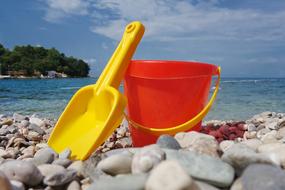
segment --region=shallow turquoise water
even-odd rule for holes
[[[0,80],[0,114],[10,114],[16,112],[24,114],[28,114],[37,113],[41,116],[52,118],[57,118],[63,110],[71,97],[80,87],[97,82],[95,78],[76,78],[74,79],[46,79]],[[285,112],[285,79],[248,79],[222,78],[221,87],[217,99],[207,118],[208,119],[233,119],[237,120],[242,119],[246,119],[255,114],[265,111]]]

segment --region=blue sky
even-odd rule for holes
[[[213,63],[221,66],[224,77],[285,77],[285,0],[190,0],[186,1],[180,0],[1,0],[0,5],[0,42],[10,49],[17,45],[24,45],[29,44],[47,47],[55,47],[67,55],[78,57],[83,59],[91,65],[91,75],[95,76],[99,74],[112,54],[122,34],[125,25],[132,20],[140,20],[146,27],[145,35],[135,54],[134,59],[157,59],[190,60]]]

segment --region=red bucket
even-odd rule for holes
[[[139,60],[131,61],[125,76],[124,87],[124,92],[128,101],[127,108],[128,114],[127,118],[130,124],[129,126],[132,139],[134,146],[138,147],[150,144],[155,143],[159,135],[166,134],[174,135],[178,132],[192,130],[199,130],[201,126],[201,122],[209,110],[216,96],[220,79],[220,70],[217,66],[209,64],[195,62],[177,61]],[[207,102],[213,75],[218,75],[218,79],[216,84],[216,88],[208,104]]]

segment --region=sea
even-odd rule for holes
[[[37,114],[38,116],[53,119],[57,119],[67,104],[74,93],[79,89],[84,86],[95,83],[98,78],[78,78],[56,79],[16,79],[0,80],[0,114],[8,114],[18,113],[26,115]],[[266,111],[281,112],[285,112],[285,78],[222,78],[218,95],[216,100],[205,120],[245,120],[256,114]],[[122,85],[119,90],[123,91]],[[214,88],[212,88],[211,93],[212,93]]]

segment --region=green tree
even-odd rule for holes
[[[48,49],[41,47],[35,47],[30,45],[24,46],[15,46],[11,52],[7,49],[0,43],[0,53],[1,73],[5,74],[9,71],[24,71],[29,76],[33,76],[35,72],[39,72],[45,75],[49,71],[53,70],[57,72],[64,73],[72,77],[87,77],[90,69],[87,63],[82,60],[72,57],[68,57],[54,48]]]

